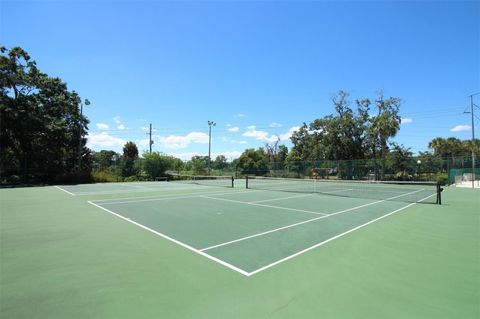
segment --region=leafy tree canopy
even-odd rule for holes
[[[388,140],[398,132],[400,125],[399,107],[402,101],[398,98],[392,97],[385,99],[381,91],[375,101],[377,115],[371,115],[375,110],[371,110],[372,103],[370,99],[355,100],[355,107],[352,107],[348,92],[340,91],[331,98],[336,113],[315,120],[308,125],[304,123],[302,127],[292,135],[291,140],[293,144],[292,155],[296,160],[311,161],[326,159],[337,160],[346,160],[375,157],[379,154],[385,157],[387,153]]]
[[[243,174],[248,174],[263,175],[268,172],[268,165],[269,161],[268,156],[264,149],[260,148],[256,150],[252,148],[244,151],[241,155],[236,162],[237,168],[239,168]]]
[[[21,174],[38,181],[52,181],[56,176],[68,174],[81,170],[90,172],[90,151],[85,147],[88,119],[80,113],[81,98],[75,91],[69,91],[65,82],[58,78],[49,76],[39,70],[36,63],[25,50],[19,47],[9,49],[0,47],[0,116],[1,120],[0,143],[2,150],[0,157],[0,168],[2,176]],[[82,167],[78,167],[79,145],[80,149]]]
[[[138,158],[138,150],[137,146],[134,142],[130,141],[124,145],[123,150],[123,168],[122,172],[123,176],[127,176],[125,177],[136,175],[138,171],[134,164],[135,164],[135,162]]]

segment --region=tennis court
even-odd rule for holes
[[[180,193],[173,195],[133,196],[90,200],[91,205],[144,229],[244,275],[250,276],[281,263],[407,208],[415,203],[434,203],[437,195],[435,184],[421,183],[376,183],[303,180],[268,178],[250,178],[236,181],[236,187],[230,187],[232,179],[220,177],[197,181],[136,183],[65,186],[59,188],[72,195],[111,194],[157,192],[173,189]]]
[[[0,314],[5,318],[294,318],[478,318],[479,278],[479,190],[447,188],[442,194],[443,205],[436,205],[435,187],[431,185],[344,184],[331,181],[325,184],[291,180],[249,179],[249,189],[244,179],[235,180],[234,189],[228,179],[198,181],[117,183],[0,189]]]

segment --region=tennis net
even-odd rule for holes
[[[319,179],[302,179],[249,176],[248,176],[246,177],[246,188],[253,189],[305,193],[316,193],[335,196],[360,198],[391,201],[433,203],[441,204],[441,191],[443,190],[438,182],[380,181],[331,180]]]
[[[234,187],[234,180],[233,176],[209,176],[187,175],[175,175],[170,178],[168,182],[174,182],[192,184],[211,186],[220,187]]]

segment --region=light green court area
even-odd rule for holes
[[[63,186],[66,192],[54,187],[0,189],[0,318],[474,318],[480,318],[480,194],[478,190],[447,188],[443,193],[443,205],[382,201],[315,194],[301,194],[176,184],[130,184]],[[234,271],[228,264],[243,271]]]

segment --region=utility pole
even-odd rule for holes
[[[81,169],[81,152],[82,148],[81,144],[82,136],[82,128],[83,108],[83,103],[80,99],[80,114],[78,126],[79,126],[78,135],[78,159],[78,171],[82,170]],[[87,99],[86,98],[84,102],[86,106],[90,105],[90,101]]]
[[[474,118],[474,106],[476,106],[473,101],[473,97],[480,94],[480,92],[468,96],[470,97],[471,110],[470,111],[471,117],[472,137],[472,143],[471,147],[472,147],[471,153],[472,159],[472,188],[475,188],[475,151],[474,153],[475,147],[475,137]]]
[[[152,151],[152,146],[154,143],[154,141],[152,139],[152,125],[150,122],[149,131],[149,152],[151,155]]]
[[[209,142],[208,159],[208,175],[212,174],[211,173],[211,129],[212,125],[214,126],[217,124],[213,121],[208,121],[209,129]]]

